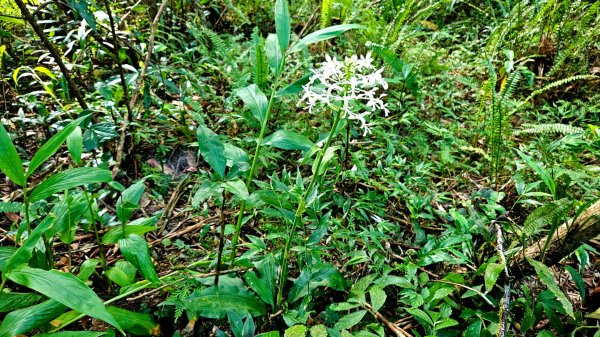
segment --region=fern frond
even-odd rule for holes
[[[583,133],[586,131],[582,128],[573,126],[565,124],[556,123],[540,124],[534,124],[524,123],[521,130],[515,131],[515,134],[527,133],[532,134],[540,134],[557,133],[565,135],[570,134],[574,134]]]
[[[321,29],[328,27],[331,23],[331,13],[333,5],[334,0],[322,0],[321,8],[320,25]]]
[[[508,114],[511,115],[517,111],[524,105],[532,99],[537,96],[548,91],[572,82],[582,80],[591,80],[596,79],[597,81],[600,77],[592,75],[577,75],[570,77],[555,81],[547,85],[540,89],[534,91],[524,100]]]
[[[524,234],[528,237],[535,233],[539,230],[548,225],[552,225],[563,218],[568,210],[571,208],[571,204],[566,198],[550,202],[534,210],[526,219],[523,226]]]
[[[258,87],[263,88],[266,86],[268,73],[268,65],[264,47],[264,41],[259,32],[256,26],[253,31],[252,38],[253,43],[254,47],[254,57],[255,59],[252,76],[253,81]]]
[[[23,203],[17,202],[0,202],[0,213],[19,213],[23,208]]]
[[[516,70],[511,73],[503,84],[503,85],[500,92],[501,97],[499,103],[499,104],[503,104],[507,98],[511,97],[514,93],[521,78],[522,78],[520,70]]]

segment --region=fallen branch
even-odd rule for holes
[[[574,251],[584,243],[593,239],[600,235],[600,200],[598,200],[578,216],[574,219],[571,219],[559,227],[549,242],[547,237],[540,240],[519,253],[514,257],[511,266],[511,274],[514,276],[524,275],[532,272],[532,267],[527,263],[527,259],[541,260],[542,258],[545,265],[550,266],[554,265]],[[544,247],[548,247],[547,248],[544,254]]]
[[[401,337],[413,337],[412,335],[392,322],[391,322],[384,316],[378,312],[374,312],[372,309],[371,305],[365,302],[364,306],[374,317],[384,323],[396,336]]]

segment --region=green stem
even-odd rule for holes
[[[276,303],[278,309],[280,306],[282,301],[284,285],[288,275],[288,263],[289,253],[296,229],[302,221],[304,212],[306,209],[306,200],[309,193],[311,192],[319,178],[319,173],[322,163],[324,155],[329,147],[334,136],[340,120],[340,111],[334,111],[334,119],[331,130],[328,136],[325,144],[322,150],[320,151],[316,160],[315,170],[312,176],[307,189],[304,192],[299,202],[291,229],[288,235],[280,263],[281,267],[281,271],[279,279],[279,284]]]
[[[98,229],[96,225],[96,216],[93,211],[92,207],[92,203],[86,191],[83,191],[84,195],[88,204],[88,206],[91,218],[91,225],[95,235],[95,238],[99,248],[99,252],[101,263],[103,270],[106,270],[107,265],[103,247],[102,243],[99,236]],[[109,288],[110,286],[110,280],[109,282]]]
[[[261,149],[262,149],[262,144],[270,117],[272,108],[276,93],[280,83],[280,75],[278,75],[274,83],[263,122],[260,131],[252,162],[245,184],[246,188],[250,191],[250,186],[256,170]],[[236,255],[237,247],[242,225],[246,205],[246,201],[242,199],[240,206],[233,238],[232,239],[232,248],[229,261],[233,266]],[[283,66],[285,63],[285,55],[280,67],[279,74],[283,73]]]

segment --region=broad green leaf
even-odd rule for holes
[[[254,336],[257,337],[280,337],[280,335],[279,331],[269,331],[271,332],[262,333],[258,335]]]
[[[118,241],[120,249],[125,259],[133,264],[140,272],[145,279],[155,284],[159,284],[160,282],[153,264],[151,258],[147,242],[143,237],[136,235],[132,235],[124,239]]]
[[[225,149],[224,153],[226,158],[226,166],[230,168],[227,175],[227,179],[231,180],[241,176],[245,172],[250,170],[250,166],[247,153],[239,147],[226,143],[224,144]]]
[[[56,193],[76,187],[96,183],[112,181],[112,176],[111,171],[105,169],[90,167],[83,167],[70,169],[60,172],[48,178],[34,188],[30,195],[29,201],[34,202],[39,201],[51,196]]]
[[[426,326],[433,327],[434,323],[430,317],[423,311],[419,309],[415,308],[404,308],[407,312],[418,320],[422,322]]]
[[[78,125],[73,132],[67,137],[66,141],[68,150],[73,160],[78,166],[81,165],[81,158],[83,151],[83,136],[81,128]]]
[[[295,325],[285,330],[284,335],[284,337],[305,337],[306,335],[307,330],[306,326],[302,325]]]
[[[46,270],[30,268],[25,266],[16,270],[11,271],[8,277],[12,281],[23,286],[30,288],[50,298],[57,301],[70,308],[92,317],[96,318],[112,325],[121,330],[120,326],[115,320],[107,311],[103,303],[93,291],[79,279],[71,274],[61,272],[54,270],[46,271]]]
[[[249,193],[244,182],[239,179],[235,179],[237,180],[229,181],[222,183],[222,187],[227,191],[233,194],[240,199],[246,201],[249,197]]]
[[[338,331],[340,331],[346,329],[350,329],[361,321],[367,312],[367,310],[361,310],[354,312],[344,316],[338,320],[338,322],[334,325],[334,329]]]
[[[4,246],[6,247],[0,247],[0,271],[2,271],[3,270],[6,263],[10,258],[16,252],[18,248],[16,247]]]
[[[331,26],[317,31],[309,34],[297,42],[291,47],[290,52],[291,53],[297,52],[305,48],[309,45],[336,37],[349,30],[354,29],[362,29],[366,28],[365,26],[356,24],[343,24],[341,25]]]
[[[379,311],[379,310],[384,304],[386,300],[387,296],[385,292],[381,287],[377,286],[373,286],[369,289],[370,303],[371,301],[372,310],[375,312]]]
[[[265,120],[268,108],[268,100],[266,96],[260,89],[257,85],[253,84],[248,86],[237,91],[236,94],[242,100],[253,115],[262,125]]]
[[[248,313],[254,316],[264,315],[266,311],[264,304],[254,296],[246,289],[233,286],[221,286],[217,287],[212,287],[197,291],[184,300],[185,309],[194,316],[199,316],[209,318],[224,318],[228,311],[238,312],[244,314]]]
[[[265,50],[268,62],[269,67],[275,76],[278,76],[283,62],[283,55],[276,36],[273,34],[269,34],[265,42]]]
[[[2,124],[0,122],[0,170],[14,183],[22,187],[26,185],[26,180],[22,162],[14,145],[9,135]]]
[[[253,270],[248,272],[243,276],[250,288],[256,292],[262,301],[274,307],[274,300],[276,287],[277,269],[277,263],[272,255],[268,254],[263,260],[256,264],[257,269],[260,273],[260,279]]]
[[[77,14],[83,18],[94,32],[96,32],[96,23],[94,15],[88,6],[88,0],[67,0],[68,6],[72,8]]]
[[[485,283],[486,293],[492,290],[493,287],[496,283],[499,276],[502,272],[504,269],[504,265],[499,263],[489,263],[486,267],[484,278]]]
[[[213,198],[217,198],[221,196],[223,189],[219,183],[215,182],[206,182],[201,185],[194,195],[192,199],[192,203],[191,203],[193,207],[197,208],[207,200]]]
[[[445,317],[447,318],[443,318],[441,321],[437,322],[435,328],[439,330],[454,326],[456,326],[459,324],[456,320],[449,318]]]
[[[0,294],[0,312],[10,312],[15,310],[33,305],[39,301],[43,297],[41,295],[33,293],[22,293],[9,292]]]
[[[329,264],[323,264],[304,268],[294,283],[288,294],[288,302],[295,302],[309,294],[307,293],[318,287],[329,287],[336,290],[346,290],[346,282],[340,272],[336,268]]]
[[[600,320],[600,308],[586,316],[588,318],[596,319]]]
[[[304,90],[303,86],[307,84],[309,82],[310,78],[313,74],[311,73],[307,73],[307,74],[297,80],[289,85],[281,89],[276,93],[276,97],[282,97],[290,95],[296,94]]]
[[[13,253],[11,257],[7,260],[2,270],[2,280],[5,280],[10,272],[17,267],[27,263],[31,259],[33,250],[39,241],[42,235],[51,228],[55,220],[54,215],[50,214],[41,222],[40,222],[23,243],[21,247]]]
[[[136,219],[136,223],[132,223],[125,225],[125,232],[123,233],[123,225],[118,225],[109,230],[102,238],[102,244],[108,244],[117,243],[119,239],[125,238],[131,235],[137,235],[142,236],[146,233],[156,230],[158,227],[153,226],[158,220],[154,217],[150,218],[144,218]],[[140,222],[138,220],[145,220]]]
[[[114,267],[111,268],[106,271],[106,274],[108,278],[119,286],[124,287],[130,285],[134,283],[137,270],[130,262],[124,261],[117,261]]]
[[[100,123],[91,125],[84,133],[83,136],[83,141],[84,147],[86,151],[90,151],[99,147],[103,143],[107,141],[115,138],[119,136],[119,134],[116,130],[116,126],[111,123]]]
[[[322,324],[317,325],[313,326],[310,329],[310,337],[328,337],[328,334],[326,326]]]
[[[84,282],[88,280],[91,275],[92,275],[96,268],[101,262],[99,259],[92,258],[84,261],[81,266],[77,277]]]
[[[59,302],[54,300],[48,300],[39,304],[25,308],[13,311],[7,314],[0,326],[0,336],[6,337],[10,337],[25,334],[36,328],[40,327],[51,321],[67,309],[65,306]]]
[[[275,27],[279,44],[279,45],[284,52],[288,48],[289,44],[291,27],[290,26],[290,15],[288,7],[287,0],[277,0],[275,4]]]
[[[160,334],[159,325],[150,314],[138,313],[112,306],[108,306],[107,310],[125,331],[138,336],[156,336]]]
[[[210,166],[220,179],[225,178],[226,159],[224,153],[224,146],[217,134],[207,127],[203,125],[200,125],[197,130],[199,151],[203,158]]]
[[[34,337],[99,337],[107,334],[107,332],[97,331],[60,331],[62,332],[48,333],[44,333],[35,335]]]
[[[553,293],[561,304],[566,313],[575,319],[572,303],[571,303],[555,281],[553,272],[546,266],[542,263],[528,258],[528,262],[533,266],[541,282],[545,284],[548,289]]]
[[[315,144],[306,137],[302,135],[292,131],[284,130],[278,130],[266,138],[262,144],[285,150],[298,150],[307,151],[311,149]]]
[[[34,173],[36,169],[40,166],[49,158],[56,153],[56,152],[67,138],[78,126],[87,116],[85,116],[71,122],[64,128],[49,139],[35,154],[31,160],[26,176],[26,177],[30,177]]]
[[[117,217],[121,223],[126,223],[130,219],[133,212],[138,209],[138,206],[141,199],[145,190],[145,188],[143,180],[140,180],[123,191],[121,197],[117,200],[116,209],[117,213]]]
[[[463,337],[480,337],[481,335],[482,324],[481,320],[477,319],[476,321],[472,323],[467,327],[463,333]]]

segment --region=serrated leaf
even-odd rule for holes
[[[346,329],[350,329],[361,321],[367,312],[367,310],[361,310],[354,312],[344,316],[338,320],[338,322],[334,325],[334,329],[338,331],[340,331]]]
[[[377,286],[372,286],[369,290],[369,294],[372,310],[375,312],[379,311],[379,310],[384,304],[386,300],[387,296],[385,292],[381,287]]]
[[[311,149],[315,144],[306,137],[302,135],[292,131],[284,130],[278,130],[266,138],[262,144],[285,150],[298,150],[307,151]]]
[[[262,125],[265,120],[268,108],[268,100],[266,96],[255,83],[248,86],[237,91],[236,94],[245,104],[252,114]]]
[[[542,263],[528,258],[528,262],[533,266],[541,282],[545,284],[548,289],[553,293],[561,304],[566,313],[575,319],[572,303],[571,303],[555,281],[553,272],[546,266]]]
[[[111,171],[105,169],[90,167],[83,167],[81,168],[75,168],[66,170],[53,175],[43,181],[37,186],[33,190],[30,195],[29,201],[34,202],[39,201],[51,196],[56,193],[76,187],[96,183],[112,181],[112,175]]]
[[[295,325],[285,330],[284,337],[305,337],[306,335],[307,330],[306,326],[302,325]]]
[[[571,204],[566,197],[565,199],[563,199],[550,202],[542,206],[537,208],[526,217],[523,228],[525,236],[529,237],[537,231],[545,226],[552,225],[557,221],[561,219],[571,207]]]
[[[9,135],[2,124],[0,122],[0,170],[14,183],[22,187],[26,185],[26,180],[22,162],[14,145]]]
[[[362,29],[366,28],[365,26],[356,24],[345,24],[341,25],[332,26],[319,30],[308,35],[301,39],[295,44],[291,47],[290,52],[291,53],[297,52],[305,48],[311,44],[330,39],[336,37],[349,30],[354,29]]]
[[[197,130],[199,151],[203,158],[210,166],[220,179],[225,178],[226,159],[224,153],[225,149],[223,144],[218,135],[206,126],[200,125]]]
[[[70,308],[92,317],[96,318],[112,325],[121,330],[120,326],[115,320],[106,310],[105,306],[95,293],[86,285],[80,280],[71,274],[63,273],[53,270],[48,271],[26,267],[22,267],[9,273],[8,278],[12,281],[23,286],[30,288],[50,298],[57,301]]]
[[[224,318],[228,311],[238,312],[244,314],[248,313],[254,316],[264,315],[266,311],[264,304],[255,297],[246,289],[233,286],[220,286],[218,287],[211,287],[201,290],[195,292],[183,301],[185,309],[194,316],[199,316],[209,318]]]

